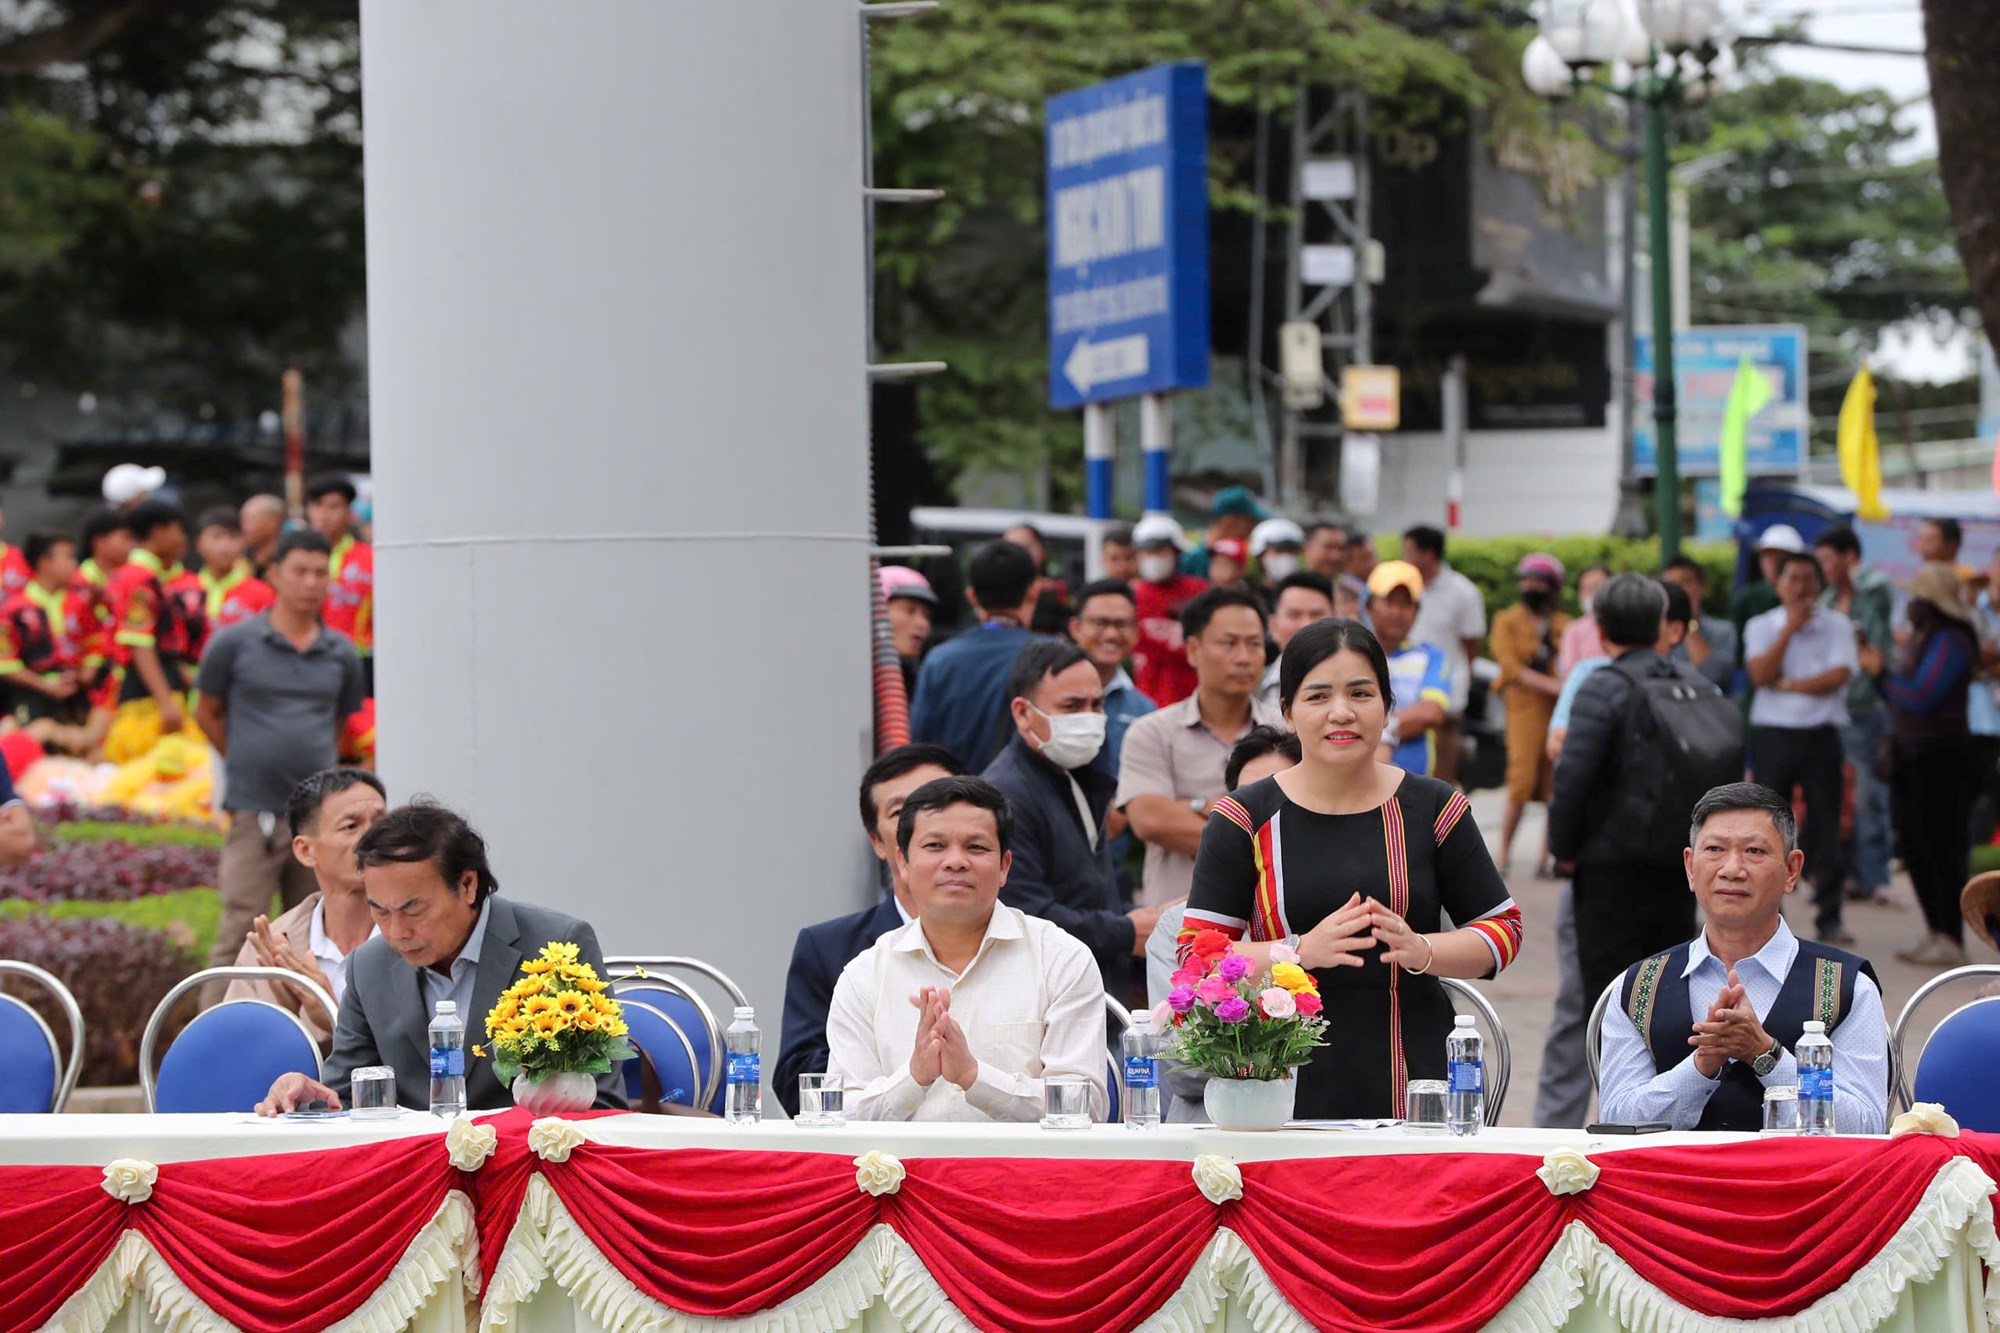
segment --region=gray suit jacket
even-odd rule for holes
[[[425,1002],[419,972],[401,959],[379,935],[360,946],[349,957],[345,989],[324,1081],[347,1102],[353,1070],[383,1064],[396,1070],[397,1100],[404,1107],[423,1108],[429,1106],[429,1025],[432,1015]],[[592,926],[578,918],[494,895],[474,981],[472,1011],[467,1016],[466,1102],[469,1110],[505,1109],[513,1104],[510,1091],[499,1083],[491,1059],[472,1056],[470,1045],[485,1044],[484,1017],[518,976],[522,960],[537,955],[547,942],[575,942],[581,959],[604,977],[606,965]],[[625,1109],[622,1072],[617,1068],[598,1077],[597,1108]]]

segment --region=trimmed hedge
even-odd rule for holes
[[[88,818],[43,824],[43,830],[54,842],[83,842],[105,840],[117,840],[136,846],[164,846],[221,849],[225,836],[222,830],[202,824],[117,822],[93,816]]]
[[[1489,617],[1519,600],[1513,572],[1521,557],[1532,552],[1546,552],[1561,560],[1570,578],[1563,601],[1572,615],[1578,612],[1575,588],[1577,575],[1590,564],[1603,564],[1618,572],[1631,571],[1657,573],[1660,566],[1658,538],[1630,539],[1611,536],[1447,538],[1446,556],[1451,566],[1481,589],[1486,601]],[[1700,562],[1707,573],[1707,598],[1704,610],[1713,615],[1725,615],[1732,586],[1736,548],[1730,543],[1684,543],[1682,552]],[[1383,534],[1373,540],[1381,559],[1401,558],[1402,540],[1400,534]]]
[[[214,888],[193,888],[123,901],[79,900],[44,902],[0,899],[0,919],[20,919],[37,916],[69,920],[108,920],[135,928],[162,932],[205,964],[218,932],[221,913],[220,895]],[[274,899],[272,915],[281,910]]]

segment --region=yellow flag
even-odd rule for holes
[[[1838,419],[1837,438],[1839,466],[1843,483],[1856,497],[1858,518],[1877,522],[1889,516],[1881,500],[1881,473],[1878,441],[1874,420],[1875,391],[1870,373],[1865,366],[1857,371],[1845,395]]]
[[[1741,360],[1727,400],[1719,447],[1721,507],[1729,516],[1740,516],[1743,496],[1747,485],[1747,433],[1750,419],[1768,404],[1773,394],[1769,382],[1754,366],[1746,353]]]

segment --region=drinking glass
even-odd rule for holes
[[[1045,1077],[1045,1113],[1040,1123],[1044,1129],[1059,1130],[1087,1129],[1092,1125],[1091,1104],[1092,1081],[1082,1076],[1065,1075]]]
[[[800,1112],[796,1123],[814,1127],[837,1127],[845,1124],[844,1103],[844,1085],[840,1076],[832,1073],[807,1073],[800,1076]]]
[[[351,1079],[349,1110],[351,1120],[384,1120],[397,1118],[401,1113],[396,1098],[395,1072],[390,1066],[375,1066],[355,1069]]]
[[[1407,1084],[1404,1132],[1412,1134],[1431,1134],[1442,1135],[1447,1132],[1447,1114],[1448,1084],[1442,1080],[1412,1080]]]
[[[1770,1134],[1799,1134],[1802,1128],[1797,1090],[1793,1085],[1765,1088],[1763,1107],[1763,1132]]]

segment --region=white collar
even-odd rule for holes
[[[972,959],[958,975],[970,970],[997,940],[1020,939],[1026,938],[1022,913],[1004,903],[996,901],[985,933]],[[919,916],[890,937],[889,946],[893,952],[921,953],[944,970],[944,965],[937,960]]]
[[[325,959],[343,959],[347,955],[326,933],[324,924],[325,896],[323,892],[315,902],[309,921],[309,950],[315,957]],[[380,934],[379,925],[371,925],[371,930],[368,938],[372,939]]]
[[[1754,961],[1771,979],[1782,981],[1797,957],[1798,942],[1781,915],[1775,934],[1748,961]],[[1691,943],[1688,962],[1682,973],[1683,980],[1691,975],[1704,963],[1715,957],[1708,948],[1705,930]]]

